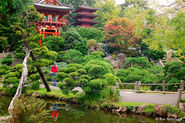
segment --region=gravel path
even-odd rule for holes
[[[169,104],[174,105],[176,104],[177,94],[147,94],[132,92],[120,91],[120,101],[127,102],[133,102],[146,103],[161,104]],[[183,93],[182,98],[185,99],[185,94],[184,95]]]

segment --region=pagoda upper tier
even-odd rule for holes
[[[36,23],[37,29],[39,32],[39,34],[43,34],[43,38],[45,38],[45,36],[52,35],[58,35],[60,38],[60,31],[63,26],[66,25],[67,21],[64,17],[64,15],[67,15],[73,8],[60,2],[57,0],[38,0],[34,3],[34,7],[38,10],[36,11],[40,12],[40,13],[45,15],[45,19],[44,17],[43,21],[39,22]]]
[[[98,22],[92,20],[97,17],[99,16],[92,13],[95,12],[99,9],[95,8],[89,6],[83,5],[84,6],[80,6],[75,10],[73,12],[78,14],[74,17],[72,18],[75,19],[75,23],[72,24],[75,25],[89,28],[98,23]]]

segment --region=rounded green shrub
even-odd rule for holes
[[[110,73],[105,74],[104,76],[107,81],[109,85],[116,85],[117,82],[121,83],[121,80],[116,76]]]
[[[92,60],[88,62],[85,66],[85,68],[88,72],[89,74],[89,71],[91,68],[92,67],[95,65],[99,65],[99,66],[103,67],[104,73],[103,71],[104,75],[106,73],[114,73],[113,66],[112,66],[108,63],[104,61],[96,60]]]
[[[81,52],[77,50],[71,49],[67,51],[64,57],[66,62],[69,63],[81,63],[83,59],[83,56]]]
[[[100,90],[104,88],[104,87],[108,85],[108,82],[104,79],[94,79],[90,81],[89,84],[93,91],[93,88],[96,92],[97,90],[96,89]]]
[[[96,46],[97,45],[97,41],[95,39],[91,39],[87,41],[87,48],[90,48],[92,46]]]
[[[98,56],[104,57],[105,55],[105,53],[100,51],[95,51],[90,54],[92,55],[100,55]]]
[[[104,69],[104,67],[99,65],[92,65],[90,68],[88,73],[92,76],[99,77],[103,76],[106,72]]]

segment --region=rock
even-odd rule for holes
[[[108,56],[103,59],[111,61],[113,60],[113,57],[112,56]]]
[[[138,107],[136,113],[139,114],[144,114],[145,112],[144,107],[145,109],[146,105],[142,105]]]
[[[95,46],[91,46],[89,50],[88,54],[90,54],[95,51]]]
[[[136,113],[138,107],[134,107],[130,112],[134,114]]]
[[[160,116],[161,118],[163,115],[163,105],[156,104],[154,107],[154,108],[156,115]]]
[[[128,108],[126,107],[122,107],[122,106],[118,109],[113,109],[112,112],[115,113],[127,113],[128,112]]]
[[[167,117],[169,118],[173,118],[177,119],[177,114],[167,113]]]
[[[96,51],[103,51],[104,44],[102,43],[98,43],[96,46]]]
[[[121,53],[119,53],[116,58],[116,60],[120,61],[119,62],[123,64],[125,62],[126,56],[125,54]]]
[[[116,60],[112,60],[111,62],[112,62],[114,70],[115,69],[119,69],[120,63],[120,62]]]
[[[184,112],[185,110],[185,103],[179,103],[179,109],[182,111],[180,112]]]

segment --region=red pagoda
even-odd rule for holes
[[[75,23],[72,24],[75,25],[85,27],[90,28],[94,25],[98,23],[98,22],[92,20],[97,17],[99,16],[92,13],[95,12],[99,9],[95,8],[89,6],[83,5],[81,6],[79,6],[76,10],[72,11],[78,14],[74,17],[72,18],[75,19]]]
[[[40,35],[44,34],[43,35],[43,38],[45,38],[45,36],[54,35],[56,35],[60,37],[60,31],[63,26],[68,22],[67,20],[63,18],[64,16],[65,15],[69,13],[72,9],[73,8],[62,3],[57,0],[36,0],[38,1],[34,3],[34,7],[38,10],[37,11],[45,15],[45,19],[42,20],[44,21],[38,22],[36,23],[37,29],[38,30]],[[40,44],[42,44],[42,41],[40,41]]]

